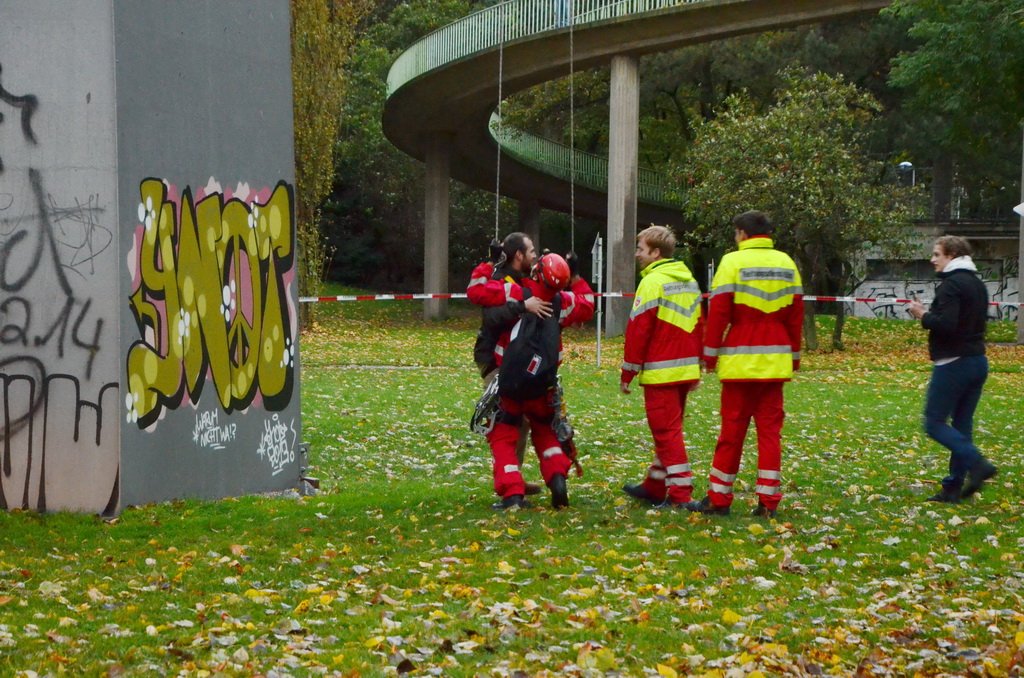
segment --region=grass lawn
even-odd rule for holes
[[[543,494],[536,509],[495,513],[487,443],[467,429],[480,381],[470,361],[477,314],[462,302],[452,302],[452,320],[425,324],[416,301],[322,304],[302,343],[304,437],[323,490],[317,497],[247,497],[214,502],[183,501],[131,508],[114,521],[81,514],[0,513],[0,675],[487,675],[771,676],[776,675],[1017,675],[1024,670],[1024,446],[1022,440],[1024,348],[990,345],[992,369],[976,420],[975,440],[1001,470],[975,499],[955,507],[925,503],[945,471],[947,455],[921,432],[920,414],[929,373],[924,332],[911,322],[852,320],[848,325],[845,353],[805,353],[802,372],[788,387],[783,463],[784,498],[776,521],[752,518],[755,450],[750,440],[732,516],[712,518],[644,508],[620,493],[622,483],[640,481],[652,454],[639,387],[628,397],[617,392],[621,339],[603,340],[599,366],[593,330],[567,331],[563,379],[586,475],[570,478],[570,510],[554,512]],[[686,421],[687,443],[702,497],[717,431],[718,384],[712,375],[690,399]],[[1012,342],[1014,326],[992,324],[990,340]],[[538,479],[536,461],[529,461],[526,480]]]

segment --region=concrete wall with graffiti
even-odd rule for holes
[[[254,0],[246,3],[82,0],[71,3],[4,0],[0,28],[0,482],[0,508],[116,512],[126,505],[186,496],[215,497],[296,486],[299,474],[299,411],[289,23],[288,0]]]
[[[1017,321],[1019,310],[1015,303],[1019,301],[1019,259],[1016,239],[988,237],[966,233],[955,233],[967,237],[973,251],[973,259],[981,278],[985,282],[991,302],[1012,302],[1005,305],[990,305],[989,320]],[[852,296],[867,298],[890,297],[932,299],[939,282],[928,259],[936,233],[921,236],[921,259],[901,262],[876,260],[881,266],[872,266],[870,261],[866,262],[867,279],[853,290]],[[911,320],[905,309],[905,305],[891,302],[847,304],[847,311],[856,316]]]
[[[0,256],[0,508],[105,511],[118,502],[118,385],[121,360],[118,339],[118,242],[114,84],[110,5],[104,2],[40,3],[29,0],[6,0],[0,14]]]
[[[934,293],[939,281],[936,277],[925,280],[867,280],[856,288],[852,296],[867,298],[889,297],[906,298],[916,297],[926,300],[934,298]],[[911,320],[905,305],[891,302],[847,304],[847,312],[858,317],[869,317]],[[979,271],[983,276],[991,301],[1018,302],[1018,277],[1004,277],[995,279],[985,276],[985,269],[979,266]],[[1013,305],[990,305],[988,314],[990,320],[1006,320],[1016,322],[1020,307]]]
[[[299,471],[300,412],[299,408],[289,13],[287,0],[182,3],[181,11],[170,11],[162,0],[115,3],[114,24],[118,102],[118,162],[123,316],[121,326],[122,502],[128,504],[180,496],[216,497],[260,490],[296,487]]]

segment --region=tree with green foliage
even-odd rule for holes
[[[355,38],[355,25],[370,8],[370,0],[291,0],[292,20],[292,61],[297,227],[299,286],[300,295],[316,295],[320,288],[325,255],[319,223],[319,207],[330,191],[334,175],[334,144],[339,126],[341,106],[345,93],[344,66]]]
[[[424,165],[396,149],[383,134],[382,117],[388,71],[399,54],[424,35],[469,13],[475,7],[466,0],[413,0],[389,6],[378,7],[372,21],[363,27],[346,70],[350,79],[336,145],[336,175],[332,194],[324,206],[325,227],[330,242],[335,243],[331,275],[339,281],[395,291],[418,290],[423,280],[423,245]],[[451,287],[461,287],[472,266],[484,256],[494,228],[494,195],[455,182],[451,183],[449,224]],[[502,200],[500,232],[506,232],[515,226],[515,204]]]
[[[912,115],[913,137],[907,140],[912,149],[935,168],[937,219],[949,218],[949,193],[955,173],[957,182],[967,190],[967,213],[1001,211],[1006,215],[1019,194],[1020,125],[1024,119],[1024,0],[898,0],[886,11],[909,24],[909,36],[918,44],[894,58],[889,83],[907,92],[906,108]]]
[[[704,243],[721,246],[731,243],[730,219],[749,208],[765,211],[774,218],[776,244],[793,255],[804,279],[805,290],[826,295],[845,291],[864,248],[870,245],[893,251],[906,241],[910,233],[906,199],[894,185],[882,183],[883,163],[870,159],[861,146],[871,120],[880,107],[872,96],[837,77],[824,74],[809,75],[793,70],[785,72],[778,100],[761,115],[743,92],[727,97],[724,110],[714,119],[700,126],[686,161],[676,168],[675,174],[689,214],[699,224],[693,236]],[[808,349],[818,348],[813,321],[814,306],[809,304],[805,333]],[[841,305],[832,342],[835,348],[842,349],[842,309]]]

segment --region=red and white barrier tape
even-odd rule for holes
[[[299,297],[300,303],[335,302],[368,301],[407,300],[450,299],[460,299],[467,298],[466,293],[460,294],[392,294],[370,295],[349,295],[306,297]]]
[[[468,297],[465,293],[429,294],[429,292],[420,294],[345,295],[308,297],[300,297],[299,302],[304,303],[370,301],[453,299],[464,299]],[[904,304],[911,303],[912,299],[892,297],[877,297],[819,296],[808,295],[802,298],[806,301],[854,303],[887,303]],[[595,293],[594,297],[617,298],[635,297],[635,293],[609,292],[600,294]],[[1020,302],[1012,301],[990,301],[989,305],[1015,307],[1019,306]],[[926,304],[932,300],[926,299],[921,301]]]

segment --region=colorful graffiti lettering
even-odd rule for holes
[[[295,312],[289,305],[288,284],[294,277],[293,188],[281,181],[270,195],[248,201],[226,195],[216,187],[195,203],[187,187],[176,204],[163,180],[147,179],[141,183],[135,246],[128,262],[133,278],[133,292],[128,299],[140,334],[127,353],[126,420],[146,429],[158,419],[163,409],[175,410],[186,400],[197,404],[206,381],[211,381],[221,407],[229,412],[260,403],[266,410],[280,410],[290,402],[294,379]],[[235,195],[251,196],[247,187]]]

